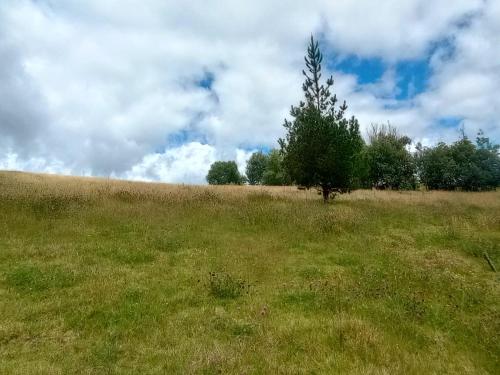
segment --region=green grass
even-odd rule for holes
[[[145,184],[0,172],[0,374],[50,374],[83,373],[102,374],[225,373],[248,374],[350,373],[355,374],[496,374],[500,372],[500,277],[490,269],[483,255],[485,251],[500,269],[500,193],[436,193],[358,192],[325,205],[315,194],[280,188],[223,187],[219,188]]]

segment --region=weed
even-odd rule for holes
[[[244,294],[248,294],[250,290],[250,284],[246,281],[240,278],[235,278],[229,274],[225,272],[210,272],[207,285],[209,290],[210,294],[218,298],[223,299],[233,299],[239,297]]]

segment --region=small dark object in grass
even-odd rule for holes
[[[245,293],[249,293],[250,284],[244,280],[239,278],[235,278],[228,274],[224,272],[217,273],[215,272],[209,272],[208,288],[211,294],[217,298],[226,299],[233,299],[238,297]]]

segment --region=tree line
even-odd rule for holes
[[[302,72],[305,78],[303,85],[304,99],[296,106],[292,106],[290,112],[292,120],[285,120],[284,125],[286,132],[285,138],[277,140],[281,148],[265,153],[261,151],[253,153],[247,163],[246,176],[240,174],[234,161],[219,161],[212,164],[206,180],[211,184],[298,185],[307,188],[317,188],[322,194],[324,199],[359,188],[367,188],[409,190],[421,187],[431,189],[477,191],[492,190],[500,186],[500,160],[499,145],[493,144],[481,130],[473,143],[462,130],[460,139],[451,144],[441,142],[434,146],[423,147],[420,143],[415,145],[414,151],[409,150],[412,142],[408,136],[401,134],[391,125],[372,125],[366,143],[361,136],[358,121],[354,116],[349,118],[345,116],[347,106],[345,100],[340,106],[336,95],[330,94],[334,83],[332,76],[322,83],[321,63],[323,58],[317,42],[311,37],[305,60],[306,69]]]

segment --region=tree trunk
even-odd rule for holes
[[[324,202],[325,203],[327,203],[329,198],[330,192],[330,190],[328,188],[324,187],[322,189],[322,194]]]

